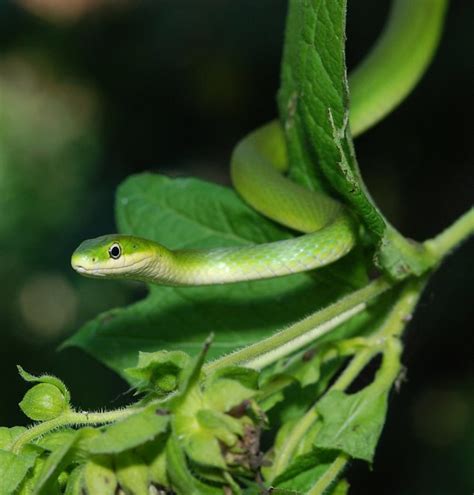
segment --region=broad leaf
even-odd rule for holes
[[[25,427],[21,426],[16,426],[11,428],[5,427],[0,427],[0,449],[9,450],[15,441],[26,429]]]
[[[346,0],[290,0],[287,21],[286,36],[282,67],[282,82],[278,100],[281,118],[286,136],[291,173],[294,179],[311,188],[339,194],[358,215],[377,244],[376,260],[379,266],[395,278],[401,279],[411,274],[419,275],[431,266],[431,257],[423,247],[405,239],[387,222],[369,195],[360,174],[353,147],[349,124],[349,94],[346,74],[345,55],[345,42]]]
[[[123,369],[135,365],[139,351],[181,350],[197,355],[208,333],[213,332],[215,337],[208,355],[212,358],[253,342],[325,305],[366,282],[363,266],[356,253],[335,264],[317,271],[315,275],[300,274],[269,280],[205,287],[174,287],[150,286],[150,293],[146,299],[128,307],[107,312],[87,324],[65,344],[79,346],[123,375]],[[119,189],[117,199],[117,214],[120,231],[156,240],[171,248],[242,245],[276,240],[289,237],[288,231],[263,218],[243,203],[232,190],[193,179],[173,180],[159,175],[143,174],[128,179]],[[352,330],[356,323],[350,322]]]
[[[319,402],[317,409],[322,418],[322,426],[316,437],[315,443],[316,447],[342,451],[355,458],[372,462],[378,440],[382,430],[386,415],[388,390],[382,390],[378,387],[369,386],[359,392],[350,395],[338,390],[331,391]]]
[[[12,494],[14,493],[35,463],[35,457],[28,455],[14,454],[8,451],[0,450],[0,493],[6,495]]]
[[[83,471],[84,485],[87,493],[93,494],[95,493],[103,495],[115,495],[117,488],[117,480],[113,468],[112,460],[110,456],[96,456],[84,464]]]
[[[155,407],[151,406],[142,411],[135,414],[106,428],[101,434],[92,438],[85,446],[86,450],[94,454],[119,453],[143,444],[148,441],[153,439],[158,435],[165,432],[168,426],[169,421],[169,417],[165,415]]]
[[[135,452],[131,450],[129,451],[124,451],[115,458],[115,467],[117,480],[125,493],[136,495],[149,495],[149,488],[148,469],[143,459]]]
[[[316,450],[315,451],[296,457],[288,468],[271,483],[277,488],[296,490],[302,493],[306,493],[325,472],[337,456],[337,452],[327,452]]]
[[[185,455],[176,438],[171,437],[167,443],[166,452],[167,466],[168,476],[170,480],[172,488],[178,493],[184,493],[192,495],[222,495],[222,488],[212,487],[201,482],[192,475],[187,465]]]
[[[60,447],[51,453],[44,464],[41,473],[35,486],[34,495],[47,495],[54,492],[53,491],[57,483],[57,479],[62,470],[69,464],[74,454],[74,449],[78,441],[83,434],[82,430],[78,430],[72,435],[67,438]]]

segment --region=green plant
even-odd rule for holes
[[[126,409],[104,412],[77,412],[71,405],[68,390],[59,379],[46,375],[37,378],[19,369],[24,380],[36,383],[21,403],[23,412],[38,423],[28,428],[0,428],[0,493],[9,493],[144,493],[212,494],[227,493],[271,493],[345,494],[349,484],[340,477],[351,458],[371,462],[385,419],[388,395],[401,370],[402,334],[429,277],[448,253],[474,231],[474,211],[469,211],[443,233],[421,244],[412,243],[391,227],[368,195],[359,173],[348,126],[348,90],[345,78],[344,43],[345,2],[294,0],[290,5],[279,103],[281,118],[286,130],[292,178],[310,188],[330,191],[347,204],[360,222],[363,232],[361,245],[348,256],[319,272],[258,282],[210,287],[180,288],[151,286],[146,300],[99,316],[64,344],[81,347],[122,375],[136,390],[140,398]],[[145,173],[128,179],[118,190],[116,208],[119,231],[158,240],[171,247],[231,245],[278,240],[292,235],[247,207],[232,190],[195,180],[175,180]],[[353,394],[347,391],[357,376],[379,355],[382,361],[372,383]],[[367,272],[375,266],[383,274],[370,283]],[[417,61],[411,72],[416,75],[423,71],[424,63]],[[260,447],[261,432],[269,432],[266,448]],[[313,45],[304,36],[317,26]],[[307,86],[318,77],[320,82],[312,92]],[[375,55],[366,63],[381,64]]]

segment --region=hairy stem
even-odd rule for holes
[[[297,339],[318,327],[340,317],[344,313],[350,311],[359,306],[366,303],[387,290],[392,286],[390,282],[384,278],[379,278],[366,286],[344,297],[336,302],[281,331],[263,340],[207,364],[204,368],[205,372],[210,372],[222,367],[238,364],[245,364],[250,361],[255,362],[256,358],[275,351],[275,349],[286,345]]]
[[[452,225],[451,225],[434,238],[429,240],[424,243],[427,248],[440,260],[450,253],[451,251],[469,237],[474,234],[474,208],[472,208],[459,217]]]
[[[330,320],[295,338],[289,342],[254,359],[246,362],[244,366],[255,369],[261,369],[298,350],[306,346],[315,340],[351,318],[355,315],[363,311],[366,307],[366,303],[362,303],[347,311],[342,313]]]
[[[322,476],[318,480],[314,486],[307,492],[307,495],[323,495],[326,491],[331,485],[339,476],[341,472],[349,461],[349,457],[345,454],[341,452],[336,458]]]
[[[11,448],[13,453],[19,453],[22,447],[37,438],[51,431],[59,428],[68,426],[87,425],[111,423],[118,420],[123,419],[141,410],[141,408],[131,407],[105,412],[87,412],[69,411],[51,420],[40,423],[33,426],[28,429],[17,438]]]

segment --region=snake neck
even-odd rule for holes
[[[166,285],[175,285],[175,281],[177,270],[179,273],[179,267],[173,252],[161,245],[155,242],[149,241],[149,253],[147,253],[146,261],[128,274],[128,278],[139,281],[148,282]]]

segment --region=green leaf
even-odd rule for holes
[[[201,409],[205,407],[199,385],[197,385],[188,391],[179,402],[179,406],[172,417],[172,427],[173,435],[180,439],[180,444],[183,448],[188,456],[195,462],[207,466],[211,466],[219,468],[225,468],[225,464],[218,441],[214,434],[214,432],[202,426],[198,420],[198,414]]]
[[[169,422],[169,416],[163,414],[155,405],[147,408],[143,411],[132,415],[105,428],[103,432],[86,443],[85,449],[94,454],[119,453],[143,444],[159,435],[167,430]]]
[[[5,427],[0,427],[0,449],[9,450],[15,441],[26,429],[25,427],[21,426],[16,426],[11,428]]]
[[[282,489],[288,489],[300,491],[302,493],[306,493],[325,472],[329,467],[336,457],[338,453],[328,451],[314,450],[314,451],[298,456],[294,459],[291,465],[272,482],[272,486]]]
[[[315,442],[315,447],[342,451],[354,458],[372,462],[376,446],[384,424],[386,414],[388,390],[383,390],[379,387],[369,386],[359,392],[350,395],[341,391],[334,390],[325,395],[317,405],[317,409],[322,419],[322,426],[318,433]]]
[[[45,462],[46,462],[46,456],[38,456],[34,465],[33,468],[29,470],[28,474],[21,485],[17,491],[18,495],[33,495],[35,487],[40,476]]]
[[[163,434],[162,436],[139,447],[137,451],[147,464],[149,469],[149,476],[152,483],[163,486],[169,486],[169,482],[166,470],[167,463],[166,462],[166,443],[168,436]]]
[[[252,369],[240,366],[226,366],[228,367],[218,368],[207,377],[204,384],[204,388],[207,388],[216,382],[223,379],[235,381],[247,389],[258,390],[258,385],[259,373]]]
[[[84,495],[83,486],[83,473],[84,465],[80,465],[73,469],[69,477],[64,495]]]
[[[9,495],[14,493],[35,463],[35,456],[27,455],[18,455],[6,451],[0,450],[0,494],[5,495]]]
[[[158,351],[152,353],[144,352],[140,352],[137,365],[135,367],[124,370],[126,375],[136,382],[135,387],[141,391],[155,391],[163,395],[167,394],[176,388],[178,381],[178,376],[189,362],[189,355],[180,351]]]
[[[257,381],[258,373],[253,370],[247,370],[237,373],[236,368],[232,368],[228,374],[220,373],[218,377],[211,377],[211,379],[206,381],[204,385],[205,389],[204,393],[204,397],[207,404],[214,409],[221,412],[227,412],[234,407],[240,405],[243,401],[251,399],[257,395]]]
[[[58,431],[51,431],[37,441],[36,444],[43,449],[51,452],[59,448],[67,442],[76,435],[76,431],[72,429],[63,429]]]
[[[226,445],[229,446],[233,446],[237,441],[237,435],[243,436],[244,432],[243,425],[236,419],[230,416],[211,409],[202,409],[196,414],[199,424],[206,429],[212,431],[213,435]]]
[[[300,274],[269,280],[204,287],[174,287],[150,286],[150,293],[146,299],[128,307],[107,312],[87,324],[66,342],[66,346],[79,346],[123,375],[123,370],[135,365],[138,351],[152,352],[160,349],[181,350],[194,355],[198,353],[204,340],[212,330],[216,335],[208,357],[213,358],[255,341],[325,305],[351,290],[364,284],[367,279],[361,273],[361,264],[355,253],[333,265],[317,271],[315,275]],[[229,189],[194,179],[170,179],[159,175],[143,174],[128,179],[119,189],[117,197],[117,215],[120,231],[156,240],[171,248],[225,246],[266,242],[290,237],[287,230],[262,217],[242,202],[236,194]]]
[[[74,448],[79,439],[82,435],[82,431],[78,429],[75,434],[66,439],[61,446],[50,454],[43,466],[41,473],[35,486],[34,495],[47,495],[57,488],[57,479],[62,470],[69,464],[74,454]]]
[[[222,488],[213,487],[203,483],[193,476],[188,467],[184,453],[175,437],[172,435],[167,443],[166,451],[166,455],[168,475],[173,489],[178,495],[222,495]]]
[[[149,482],[148,469],[142,458],[136,453],[132,451],[126,451],[118,454],[115,460],[116,476],[123,491],[128,495],[149,495]]]
[[[95,493],[103,495],[113,495],[116,493],[117,481],[113,468],[112,460],[110,456],[96,456],[85,463],[83,470],[83,475],[84,483],[87,493],[93,494]]]
[[[377,246],[376,263],[392,277],[402,279],[412,274],[419,275],[432,266],[433,258],[422,246],[404,238],[388,223],[371,198],[362,180],[354,152],[349,125],[349,98],[345,60],[345,44],[346,0],[292,0],[289,5],[282,68],[282,83],[278,98],[281,119],[284,127],[292,177],[309,188],[339,194],[358,216],[372,236]]]
[[[194,388],[198,388],[204,362],[209,350],[214,337],[212,333],[205,341],[199,354],[184,368],[180,379],[178,392],[176,400],[175,399],[171,399],[170,403],[180,403],[182,399],[187,397],[188,393]]]

